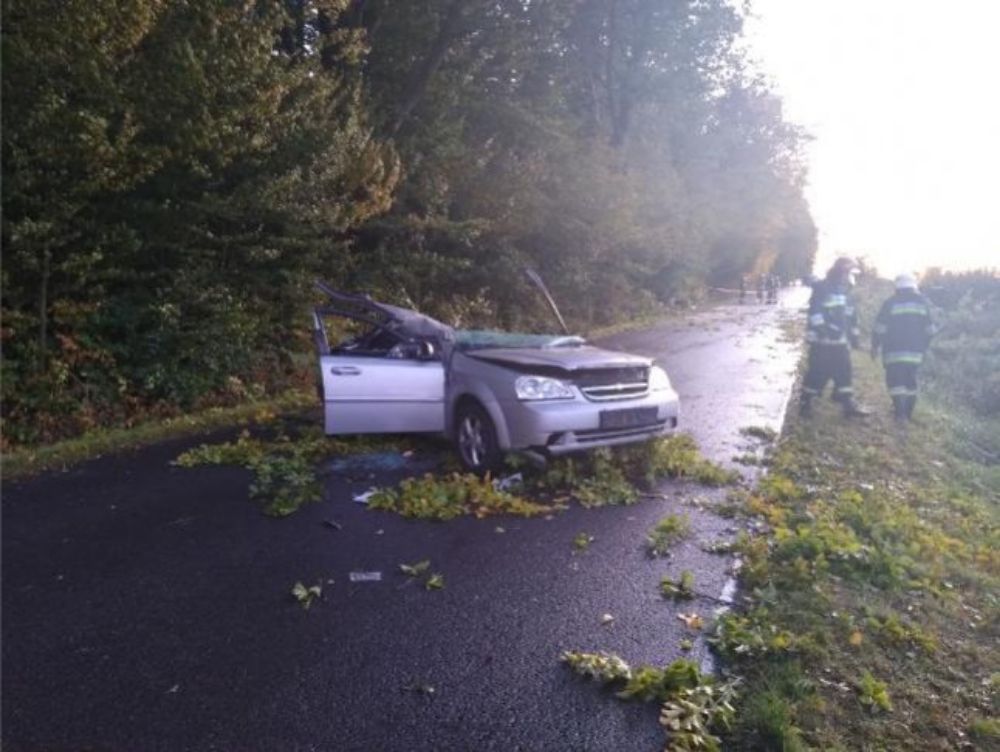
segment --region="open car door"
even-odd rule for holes
[[[331,305],[314,309],[314,339],[317,348],[320,373],[320,388],[324,410],[325,433],[329,435],[346,434],[431,432],[444,432],[445,371],[444,352],[451,335],[451,328],[414,312],[377,303],[366,297],[342,293],[316,282],[331,300]],[[341,341],[331,346],[330,341],[334,336]]]

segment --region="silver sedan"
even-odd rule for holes
[[[645,357],[599,349],[574,336],[457,330],[413,311],[375,302],[367,297],[338,292],[322,284],[332,304],[314,311],[314,335],[319,355],[320,383],[326,434],[439,433],[453,440],[465,468],[480,473],[498,468],[505,452],[520,451],[543,457],[651,439],[677,427],[680,403],[665,371]],[[337,345],[330,345],[331,333],[347,334]]]

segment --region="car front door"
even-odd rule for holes
[[[325,430],[328,435],[385,433],[444,432],[445,366],[438,355],[418,354],[413,348],[402,357],[398,350],[354,352],[327,346],[321,315],[317,312],[317,331],[323,334],[317,337]]]
[[[425,360],[332,354],[321,358],[323,388],[325,431],[328,435],[341,434],[433,432],[444,432],[444,368],[441,360]]]

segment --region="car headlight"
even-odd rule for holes
[[[515,382],[515,390],[517,398],[521,400],[537,400],[570,399],[574,398],[575,394],[571,386],[557,379],[537,376],[520,376]]]
[[[657,366],[653,366],[650,370],[649,377],[649,391],[661,391],[672,390],[672,385],[666,372],[661,368]]]

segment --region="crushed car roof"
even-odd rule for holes
[[[341,292],[318,280],[315,285],[330,298],[333,305],[322,309],[322,313],[339,315],[365,322],[386,330],[416,338],[449,341],[454,338],[454,329],[430,317],[411,310],[374,301],[368,296]]]

